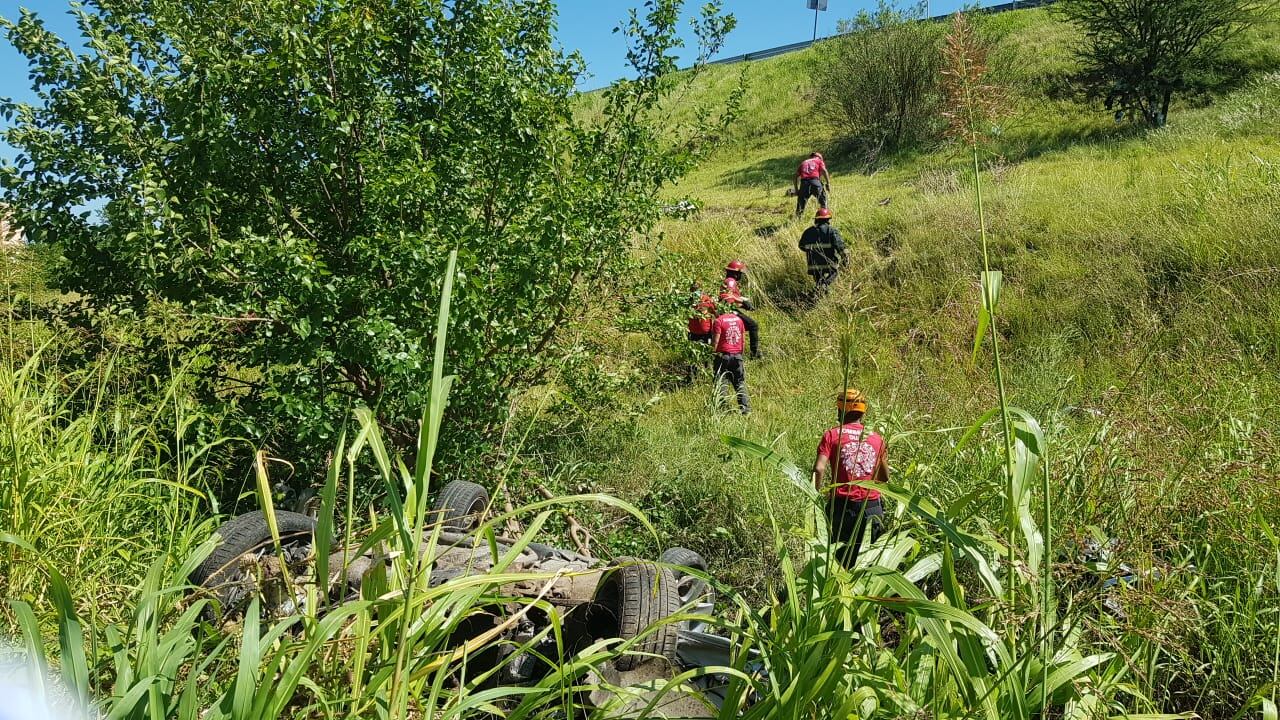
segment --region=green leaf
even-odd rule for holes
[[[22,633],[26,652],[32,664],[30,679],[37,695],[36,700],[43,704],[48,692],[45,683],[48,674],[48,663],[39,624],[30,606],[25,602],[17,600],[9,600],[8,603],[15,616]]]
[[[33,553],[37,552],[35,547],[22,538],[6,532],[0,532],[0,543],[5,543],[10,544]]]
[[[998,304],[1002,283],[1002,271],[985,271],[980,275],[981,285],[981,303],[977,329],[975,333],[971,362],[976,364],[977,356],[984,338],[994,317]]]
[[[259,678],[258,673],[261,662],[260,629],[260,606],[259,599],[254,597],[246,611],[242,631],[238,667],[234,681],[226,697],[230,701],[228,709],[231,720],[252,720],[250,712]]]
[[[939,529],[951,544],[974,563],[980,580],[993,597],[1003,596],[1003,586],[991,567],[986,555],[987,551],[994,545],[993,541],[960,529],[930,500],[920,495],[912,494],[892,485],[875,484],[874,488],[905,507],[908,511],[924,519]]]
[[[87,708],[90,694],[88,669],[84,644],[83,629],[74,606],[71,594],[64,578],[51,567],[48,571],[50,584],[49,591],[52,602],[58,613],[60,658],[62,678],[65,685],[75,698],[79,707]]]
[[[1044,539],[1033,517],[1032,502],[1036,482],[1042,464],[1045,445],[1043,433],[1037,421],[1026,411],[1012,407],[1008,409],[1014,430],[1013,455],[1013,485],[1015,496],[1011,501],[1015,503],[1019,525],[1026,544],[1026,558],[1032,573],[1038,575],[1044,552]]]

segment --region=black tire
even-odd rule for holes
[[[483,486],[468,481],[456,480],[447,484],[438,495],[434,508],[438,520],[446,530],[463,531],[473,530],[479,523],[481,516],[489,505],[489,493]]]
[[[236,560],[244,554],[268,551],[274,542],[265,516],[261,509],[231,518],[214,532],[221,538],[218,545],[191,575],[190,581],[211,593],[222,605],[226,605],[229,598],[229,585],[238,569]],[[276,511],[276,520],[282,546],[294,548],[309,548],[314,545],[315,520],[305,515],[286,511]]]
[[[702,556],[691,550],[680,547],[673,547],[663,552],[659,559],[660,563],[676,566],[673,571],[677,581],[677,590],[682,604],[698,601],[706,602],[710,594],[709,588],[705,580],[699,577],[683,572],[678,568],[687,568],[699,571],[704,573],[708,572],[708,564]],[[709,600],[714,601],[713,597]]]
[[[605,622],[594,626],[597,639],[612,637],[628,640],[643,636],[642,640],[633,646],[632,653],[617,657],[613,663],[619,671],[633,670],[657,655],[676,663],[677,627],[664,621],[681,607],[673,572],[654,563],[633,561],[610,570],[601,579],[593,599],[593,615],[599,615]]]

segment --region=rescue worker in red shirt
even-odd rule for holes
[[[756,309],[749,299],[741,295],[739,282],[730,277],[726,277],[722,284],[722,290],[720,296],[721,301],[729,304],[742,321],[747,331],[750,341],[750,351],[752,360],[761,358],[759,334],[759,323],[744,311]]]
[[[688,322],[688,338],[691,342],[710,344],[713,338],[713,324],[716,313],[716,303],[709,295],[701,291],[700,283],[695,281],[690,288],[693,304],[693,313]]]
[[[809,196],[817,196],[822,208],[828,208],[828,189],[832,183],[822,155],[815,151],[806,159],[799,164],[794,180],[794,189],[797,195],[796,218],[802,217]]]
[[[845,568],[852,569],[860,551],[865,530],[869,527],[872,543],[882,534],[884,511],[879,490],[853,484],[863,482],[887,483],[889,478],[885,444],[883,437],[861,424],[867,408],[866,399],[858,390],[848,389],[836,396],[837,408],[841,417],[841,424],[826,431],[820,441],[813,471],[815,486],[819,492],[827,494],[827,511],[831,541],[842,544],[835,555]],[[834,483],[827,479],[833,465],[836,469]]]
[[[799,248],[805,252],[808,272],[815,282],[815,292],[818,297],[825,295],[836,278],[839,269],[848,262],[848,250],[840,233],[831,225],[832,213],[829,209],[823,208],[816,213],[814,225],[804,231],[799,242]]]
[[[718,308],[720,314],[715,319],[713,325],[713,360],[712,365],[715,399],[718,406],[722,398],[722,384],[731,384],[735,390],[741,413],[746,416],[751,410],[746,386],[745,365],[742,354],[745,340],[745,326],[742,320],[726,302]]]

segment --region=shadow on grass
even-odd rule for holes
[[[786,315],[794,319],[812,310],[815,304],[813,280],[806,274],[797,273],[787,269],[759,272],[756,279],[760,287],[767,288],[767,296],[769,304]]]
[[[1099,124],[1082,127],[1061,126],[1052,128],[1019,128],[998,144],[998,150],[1007,162],[1015,164],[1035,159],[1044,155],[1080,147],[1093,147],[1143,138],[1149,130],[1135,123],[1126,123]]]
[[[778,223],[772,223],[757,227],[753,230],[753,234],[759,238],[765,239],[774,237],[782,229],[783,225]]]
[[[762,160],[749,166],[722,173],[719,179],[721,185],[736,189],[766,186],[772,187],[789,184],[794,177],[796,168],[802,159],[793,155],[786,155]]]
[[[793,183],[798,166],[807,156],[807,154],[791,154],[762,160],[744,168],[726,171],[720,175],[720,184],[726,187],[738,189],[765,186],[771,187],[789,186]],[[842,143],[839,139],[829,139],[817,144],[819,151],[823,152],[830,172],[834,174],[863,173],[874,167],[866,161],[866,154],[859,146]]]

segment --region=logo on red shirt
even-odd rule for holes
[[[744,345],[744,325],[741,319],[735,314],[730,313],[719,316],[715,322],[716,328],[720,333],[720,340],[715,349],[716,352],[728,354],[737,354],[742,352]]]
[[[825,169],[823,161],[816,158],[810,158],[803,161],[800,166],[800,175],[801,179],[815,179],[820,177],[822,170]]]
[[[857,501],[879,499],[880,491],[850,484],[873,480],[876,467],[883,449],[883,440],[878,434],[865,429],[861,424],[850,424],[828,430],[824,435],[820,444],[819,452],[830,458],[837,471],[835,495]]]
[[[875,468],[876,461],[878,456],[876,448],[868,442],[855,440],[846,443],[841,446],[841,464],[844,472],[856,479],[863,480],[871,478]]]

